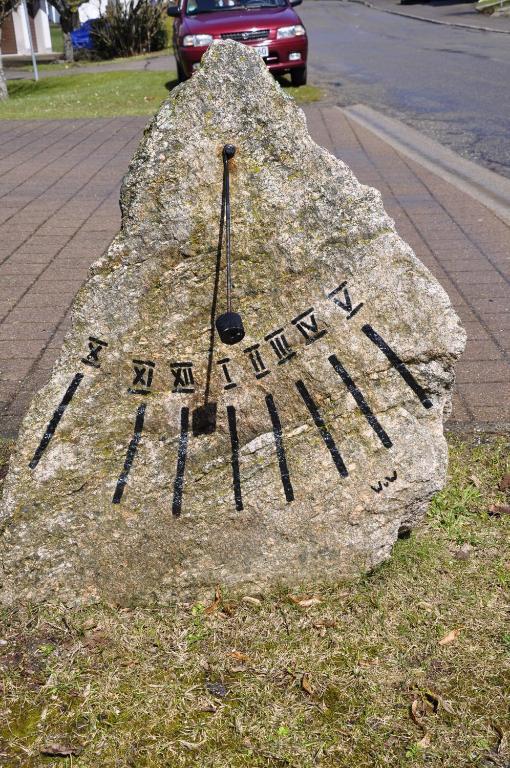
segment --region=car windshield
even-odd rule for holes
[[[287,6],[286,0],[188,0],[186,11],[187,16],[224,11],[246,10],[264,8],[279,8]]]

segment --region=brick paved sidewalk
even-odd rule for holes
[[[14,435],[32,395],[47,381],[68,325],[68,313],[75,293],[85,278],[90,264],[105,250],[119,226],[118,192],[121,180],[146,122],[145,117],[102,120],[0,122],[0,435]],[[390,146],[350,121],[336,108],[311,106],[306,109],[310,130],[316,141],[346,161],[361,180],[381,190],[386,208],[396,221],[397,229],[446,288],[468,332],[469,342],[460,366],[450,427],[500,429],[510,422],[510,229],[480,204],[393,150]]]

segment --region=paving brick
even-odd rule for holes
[[[481,314],[501,315],[502,319],[506,315],[508,320],[510,320],[510,304],[509,297],[487,298],[481,298],[477,296],[471,299],[471,302],[474,308]],[[508,325],[504,327],[509,327]]]
[[[41,276],[45,278],[43,279],[57,282],[60,281],[79,280],[83,281],[86,277],[88,273],[88,267],[79,266],[64,266],[57,264],[52,264],[51,266],[45,269]],[[92,264],[93,259],[91,259]]]
[[[18,382],[27,376],[35,361],[33,358],[28,358],[14,358],[2,359],[0,366],[0,377],[2,381]]]
[[[22,356],[23,345],[25,341],[42,340],[40,341],[48,342],[54,332],[56,323],[46,324],[40,323],[14,322],[10,321],[0,323],[0,341],[10,341],[13,345],[17,345],[20,351],[20,356]]]
[[[462,357],[462,361],[457,368],[459,368],[466,363],[477,361],[483,368],[483,363],[487,363],[491,361],[503,359],[503,350],[498,346],[489,338],[482,340],[473,340],[468,337],[466,345],[465,351]]]
[[[494,332],[503,336],[507,335],[510,330],[510,312],[509,312],[492,315],[487,313],[483,315],[484,323]]]
[[[508,407],[508,403],[503,402],[501,405],[487,406],[480,405],[474,409],[478,426],[485,427],[495,431],[498,429],[498,425],[501,425],[501,429],[507,432],[510,419]]]
[[[478,284],[472,283],[464,283],[459,285],[459,290],[461,290],[463,295],[466,300],[470,300],[479,311],[482,311],[476,302],[479,300],[489,300],[500,299],[504,300],[508,303],[509,286],[503,281],[499,282],[495,281],[492,283]]]
[[[16,308],[22,310],[50,308],[50,309],[67,308],[72,302],[75,294],[62,292],[49,294],[47,293],[36,293],[30,291],[17,303]]]
[[[485,286],[504,287],[508,290],[508,282],[495,271],[497,270],[490,268],[484,270],[467,272],[462,270],[456,271],[450,271],[450,278],[456,283],[461,286],[466,286],[472,284],[476,286]]]
[[[452,398],[452,413],[450,417],[449,422],[453,423],[457,422],[461,422],[463,423],[472,421],[472,417],[471,413],[463,402],[459,394],[455,392]]]
[[[32,284],[33,281],[28,277],[23,275],[12,275],[2,276],[2,269],[0,266],[0,295],[5,291],[10,291],[15,290],[21,288],[25,288]]]
[[[446,256],[437,251],[436,248],[434,255],[442,265],[447,272],[451,273],[461,270],[464,272],[477,272],[485,270],[490,270],[492,267],[488,259],[481,256],[480,258],[467,260],[460,255],[456,256],[449,254]]]
[[[30,358],[37,359],[41,355],[45,348],[46,340],[23,340],[21,344],[10,341],[0,340],[0,370],[2,366],[1,360],[8,360],[19,355],[24,355]]]
[[[470,342],[475,341],[481,341],[479,340],[487,341],[491,338],[489,333],[487,329],[481,324],[480,320],[477,319],[473,321],[467,321],[463,323],[463,326],[466,331],[468,338]],[[498,343],[500,343],[502,339],[498,339]]]
[[[31,294],[36,295],[40,293],[45,295],[66,293],[64,294],[75,294],[82,285],[82,280],[52,280],[47,278],[47,272],[44,272],[41,276],[32,286]]]
[[[40,263],[32,264],[34,263],[19,263],[8,260],[0,265],[0,280],[6,277],[20,277],[25,276],[34,279],[40,274],[43,267]]]
[[[501,417],[510,420],[510,410],[509,406],[510,400],[510,381],[504,382],[491,382],[485,383],[483,387],[476,385],[467,385],[463,394],[468,406],[488,408],[489,407],[497,407],[501,409]]]
[[[14,323],[19,322],[50,324],[57,325],[63,313],[61,308],[41,307],[43,308],[16,308],[10,311],[9,321]]]
[[[464,361],[462,365],[458,367],[457,374],[457,383],[476,383],[480,384],[501,382],[505,383],[510,381],[510,361],[498,359],[490,362],[486,362],[484,366],[480,360],[472,361]],[[509,404],[509,412],[510,410],[510,402]]]

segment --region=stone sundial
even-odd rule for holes
[[[422,518],[431,497],[444,483],[447,455],[442,422],[449,411],[454,363],[466,340],[446,293],[396,233],[376,191],[359,184],[347,166],[311,141],[302,112],[277,84],[255,52],[229,40],[211,46],[197,75],[171,93],[146,131],[125,178],[121,195],[122,229],[75,299],[71,327],[48,384],[36,395],[24,420],[6,481],[2,508],[0,600],[59,600],[72,605],[102,600],[123,604],[195,599],[216,583],[257,589],[269,582],[352,576],[386,559],[400,531],[412,528]],[[228,340],[218,319],[230,311],[239,316],[243,330]],[[228,223],[225,208],[225,172],[230,181]],[[225,158],[225,145],[234,145],[236,151]],[[223,243],[230,234],[231,259]]]

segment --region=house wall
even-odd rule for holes
[[[2,54],[15,54],[30,55],[30,49],[29,24],[32,37],[34,51],[41,53],[50,53],[52,50],[49,23],[46,8],[46,0],[35,0],[28,11],[28,18],[25,4],[20,4],[7,18],[2,28]]]
[[[30,54],[30,41],[28,33],[27,19],[24,7],[20,4],[15,11],[12,12],[12,17],[14,26],[16,42],[16,53],[28,55]]]
[[[12,16],[10,13],[2,26],[1,48],[3,54],[9,54],[16,53],[16,42],[14,26]]]
[[[34,38],[34,31],[35,33],[35,38],[34,45],[37,44],[37,50],[40,52],[52,52],[52,47],[49,23],[46,0],[40,0],[33,3],[33,29],[32,34]]]

